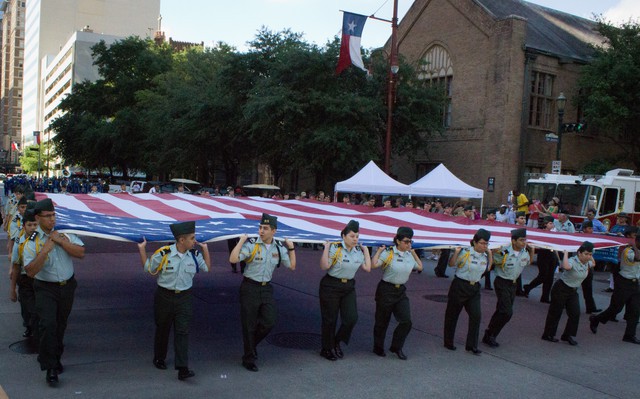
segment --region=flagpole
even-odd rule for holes
[[[397,32],[398,22],[397,12],[398,6],[398,0],[394,0],[393,9],[393,15],[391,23],[392,30],[391,37],[391,46],[389,60],[388,85],[387,112],[387,124],[385,146],[385,158],[384,169],[385,173],[390,174],[390,169],[391,141],[393,117],[393,110],[395,97],[396,81],[396,76],[399,69],[397,57],[398,58]]]

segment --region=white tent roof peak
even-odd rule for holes
[[[414,183],[410,184],[412,195],[419,196],[457,197],[464,198],[483,198],[483,190],[470,186],[451,173],[442,163],[432,171]]]
[[[394,195],[410,195],[410,187],[393,179],[385,173],[371,160],[366,166],[349,179],[336,183],[334,192],[358,193],[362,193]]]

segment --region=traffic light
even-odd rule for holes
[[[582,132],[584,132],[587,128],[587,124],[585,123],[577,123],[576,126],[575,131],[579,133]]]

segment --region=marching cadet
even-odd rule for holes
[[[4,231],[8,231],[9,225],[16,211],[17,204],[24,195],[24,190],[23,186],[19,185],[13,189],[13,191],[11,195],[5,204],[3,210],[3,227]]]
[[[38,223],[36,222],[33,207],[36,203],[32,203],[31,208],[24,212],[23,221],[23,226],[22,233],[13,248],[11,259],[12,268],[11,271],[11,283],[10,298],[14,303],[17,299],[20,303],[21,313],[25,330],[22,337],[28,338],[33,337],[34,331],[37,339],[37,332],[38,320],[35,307],[35,296],[33,288],[33,279],[27,275],[24,266],[23,258],[25,243],[30,239],[37,229]],[[18,290],[16,295],[16,285]]]
[[[160,247],[149,259],[146,253],[146,238],[138,244],[141,261],[145,270],[157,277],[157,288],[154,298],[154,314],[156,327],[154,339],[154,356],[153,363],[156,368],[163,370],[168,369],[165,362],[171,325],[174,325],[174,340],[175,368],[178,372],[178,379],[182,380],[195,376],[194,372],[188,368],[188,341],[189,327],[193,312],[192,307],[192,295],[191,291],[194,275],[200,271],[208,272],[210,268],[210,258],[207,244],[197,242],[195,235],[195,221],[189,221],[169,225],[176,242],[172,245]],[[196,244],[200,247],[201,251],[194,249]]]
[[[526,229],[520,228],[511,231],[511,245],[500,248],[494,255],[495,266],[494,269],[495,274],[494,287],[497,298],[496,309],[492,316],[488,327],[485,331],[482,342],[491,347],[498,347],[499,345],[496,338],[511,318],[513,313],[513,306],[516,294],[517,286],[517,280],[526,266],[530,263],[533,256],[533,249],[527,246]]]
[[[359,237],[359,223],[352,219],[341,232],[342,242],[325,243],[320,265],[322,270],[327,270],[327,274],[320,281],[319,294],[322,323],[321,331],[322,339],[322,347],[320,355],[328,360],[334,361],[345,356],[339,342],[349,343],[350,337],[358,318],[354,275],[360,267],[368,273],[371,269],[371,261],[368,248],[358,243]],[[336,333],[338,315],[341,319],[341,325]]]
[[[456,267],[455,276],[450,286],[448,294],[448,301],[445,313],[444,330],[444,347],[450,350],[456,350],[454,343],[455,331],[459,315],[463,308],[468,312],[469,320],[465,349],[475,355],[480,355],[481,351],[477,349],[481,317],[480,286],[479,282],[483,274],[492,263],[491,251],[487,248],[492,233],[484,229],[479,229],[471,241],[471,246],[466,248],[456,247],[449,263],[449,267]]]
[[[412,239],[414,232],[410,227],[399,227],[393,240],[395,245],[389,248],[382,246],[377,249],[372,261],[372,268],[383,267],[383,275],[377,287],[375,298],[376,302],[376,307],[374,331],[374,343],[373,352],[382,357],[386,356],[384,349],[384,340],[392,313],[398,321],[398,325],[394,331],[392,342],[389,350],[403,360],[408,359],[402,349],[412,326],[410,304],[406,291],[405,284],[408,280],[413,270],[422,271],[423,267],[421,260],[412,248]]]
[[[40,364],[41,370],[46,370],[46,382],[52,386],[58,383],[58,374],[63,373],[63,367],[60,361],[64,347],[63,342],[68,318],[72,308],[77,283],[75,279],[72,258],[83,258],[85,253],[84,243],[75,234],[62,234],[55,230],[55,209],[51,199],[47,198],[36,203],[34,209],[35,218],[38,223],[36,234],[31,236],[24,246],[23,258],[27,275],[34,278],[33,286],[35,294],[36,310],[39,320],[39,353],[38,360]]]
[[[269,333],[275,324],[277,313],[276,305],[273,296],[273,288],[270,283],[274,269],[281,266],[294,270],[296,266],[295,247],[291,240],[285,239],[283,244],[274,240],[277,229],[277,217],[263,213],[259,225],[259,237],[255,240],[248,240],[248,235],[242,235],[230,255],[229,262],[233,264],[242,261],[246,262],[240,289],[240,300],[244,353],[242,359],[242,365],[249,371],[257,372],[258,368],[255,363],[257,356],[257,346]]]
[[[566,249],[563,253],[563,258],[561,264],[561,268],[565,270],[554,284],[551,291],[551,301],[546,319],[542,340],[553,342],[559,342],[555,336],[562,313],[565,308],[568,318],[561,340],[566,342],[573,346],[579,344],[574,339],[577,333],[580,316],[580,305],[577,290],[587,276],[589,268],[593,262],[592,253],[593,255],[594,246],[591,242],[585,241],[579,248],[576,255],[570,258]]]
[[[615,275],[614,289],[609,306],[606,310],[599,314],[590,316],[590,329],[596,335],[599,323],[605,324],[613,318],[626,306],[625,319],[627,323],[624,335],[622,339],[625,342],[640,344],[640,339],[637,338],[636,331],[640,314],[640,287],[639,283],[640,279],[640,236],[636,236],[634,241],[626,248],[622,251],[622,255],[620,261],[620,269],[619,273]]]
[[[8,237],[7,244],[7,253],[11,256],[13,249],[14,244],[19,238],[22,231],[23,223],[22,219],[25,212],[27,208],[27,198],[23,195],[19,200],[15,209],[15,213],[12,217],[7,230]]]

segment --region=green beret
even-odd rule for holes
[[[32,191],[28,191],[30,192],[26,192],[25,195],[26,199],[30,201],[34,201],[36,200],[35,195],[36,194]]]
[[[397,235],[400,236],[402,236],[408,238],[412,238],[414,234],[414,232],[411,228],[407,227],[399,227],[397,231]]]
[[[524,228],[521,228],[517,229],[511,230],[511,239],[526,238],[526,229]]]
[[[35,222],[35,214],[33,209],[30,209],[26,210],[23,216],[23,223],[30,222]]]
[[[472,205],[468,205],[464,207],[463,210],[466,211],[471,211],[473,210],[473,206]]]
[[[591,221],[587,220],[582,223],[582,227],[583,229],[586,228],[593,227],[593,223]]]
[[[27,210],[33,210],[35,209],[36,201],[32,201],[28,200],[27,203]]]
[[[527,214],[523,211],[520,211],[516,212],[516,218],[523,217],[527,216],[525,215]]]
[[[347,232],[352,231],[355,233],[358,233],[359,231],[359,222],[355,220],[350,220],[343,231]]]
[[[28,201],[27,203],[27,199],[24,195],[23,197],[21,197],[17,204],[18,205],[27,205]]]
[[[578,252],[593,252],[594,250],[594,244],[588,241],[585,241],[580,247],[578,250]]]
[[[39,201],[35,203],[34,210],[35,214],[37,215],[43,211],[51,211],[51,212],[55,211],[53,203],[51,199],[50,198],[46,198],[44,199]]]
[[[555,219],[551,216],[548,215],[543,218],[543,223],[545,224],[550,222],[554,222]]]
[[[183,222],[171,224],[170,227],[172,233],[176,239],[181,235],[190,234],[195,233],[195,227],[196,221],[186,221],[188,222]]]
[[[277,217],[269,215],[270,214],[264,213],[262,215],[260,224],[263,225],[268,225],[275,229],[277,229]]]
[[[491,232],[487,230],[480,228],[474,235],[473,240],[477,242],[478,241],[482,239],[488,242],[490,240],[491,236]]]

